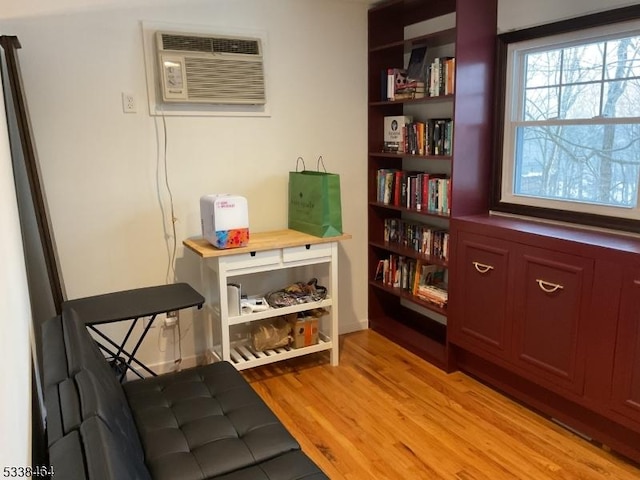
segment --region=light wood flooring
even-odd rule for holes
[[[531,480],[586,479],[630,480],[640,478],[640,469],[635,465],[588,442],[460,372],[447,374],[370,330],[341,336],[340,366],[332,367],[326,354],[316,354],[245,371],[244,375],[296,438],[304,450],[332,480],[379,479]]]

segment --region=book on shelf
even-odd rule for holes
[[[440,266],[435,265],[418,261],[416,268],[416,273],[413,282],[412,294],[417,297],[425,301],[436,304],[441,307],[445,306],[448,299],[448,295],[445,280],[445,268]]]
[[[444,95],[450,95],[455,93],[455,57],[449,57],[445,62],[445,70]]]
[[[383,197],[381,201],[385,204],[391,204],[392,202],[395,171],[387,171],[384,173],[383,186]]]
[[[377,174],[377,188],[376,201],[388,205],[392,205],[422,212],[442,214],[450,214],[451,180],[446,174],[433,174],[425,172],[418,172],[395,169],[378,169]]]
[[[436,119],[429,119],[427,123],[427,153],[431,155],[440,155],[447,156],[452,155],[453,121],[449,118],[440,118]]]
[[[381,71],[381,99],[384,101],[391,101],[407,99],[421,98],[427,96],[427,85],[425,79],[408,79],[406,69],[396,68],[389,68]]]
[[[429,96],[434,97],[444,95],[453,94],[455,87],[455,58],[446,56],[446,57],[435,57],[428,68],[428,88]]]
[[[374,277],[374,280],[378,281],[382,281],[384,277],[384,275],[385,261],[381,259],[378,262],[376,270]]]
[[[404,153],[411,155],[431,155],[448,156],[452,154],[453,136],[453,121],[449,118],[442,118],[430,119],[425,122],[417,120],[413,120],[412,116],[404,115],[400,116],[384,116],[383,152]]]
[[[444,260],[448,260],[449,242],[449,233],[446,229],[434,227],[423,223],[397,218],[388,218],[384,220],[383,239],[386,243],[393,244],[413,250],[419,253]]]
[[[425,174],[425,178],[423,180],[423,194],[421,198],[422,202],[422,209],[428,211],[446,214],[450,214],[450,208],[449,197],[451,192],[450,183],[451,181],[449,177],[443,174]],[[426,182],[426,188],[424,185]]]
[[[383,202],[386,195],[385,191],[388,187],[387,182],[387,177],[389,174],[393,175],[393,172],[397,169],[385,169],[383,168],[376,171],[377,178],[376,179],[377,184],[376,201],[379,202]],[[391,193],[389,191],[389,196]]]
[[[387,258],[379,260],[376,275],[376,280],[380,281],[383,285],[404,290],[411,291],[413,285],[415,274],[416,260],[405,256],[394,254],[390,254]]]
[[[400,220],[396,218],[389,218],[384,220],[383,241],[389,243],[397,243],[397,237],[399,232],[398,223]]]
[[[446,307],[448,300],[448,293],[447,288],[445,284],[438,285],[419,285],[415,294],[415,296],[423,300],[436,305],[442,308]]]
[[[396,100],[396,92],[400,89],[404,88],[407,82],[406,70],[401,68],[387,68],[386,93],[386,98],[383,97],[383,100],[389,100],[391,101]]]
[[[406,99],[411,99],[424,98],[426,95],[426,87],[424,82],[416,80],[408,80],[404,85],[397,88],[396,90],[394,100]]]
[[[401,153],[405,151],[404,138],[404,134],[405,126],[413,121],[411,116],[400,115],[402,116],[385,116],[384,119],[383,151],[388,152],[396,152]]]
[[[403,290],[422,300],[444,308],[448,301],[447,285],[444,281],[445,277],[445,268],[401,255],[391,253],[387,258],[379,259],[374,279],[386,286]]]
[[[415,121],[406,126],[404,139],[405,143],[405,152],[414,155],[425,155],[427,152],[426,148],[427,136],[427,127],[425,123],[420,121]]]

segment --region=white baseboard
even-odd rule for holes
[[[360,319],[362,320],[345,323],[340,322],[339,329],[339,333],[340,335],[357,331],[369,329],[368,323],[368,319]]]

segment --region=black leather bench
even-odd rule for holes
[[[43,324],[43,383],[47,413],[47,436],[51,464],[55,472],[54,478],[97,480],[153,479],[160,480],[290,480],[299,479],[312,480],[328,478],[301,450],[297,442],[236,369],[230,363],[222,362],[121,384],[75,311],[70,309]]]

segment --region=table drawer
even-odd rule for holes
[[[323,244],[314,244],[283,248],[282,253],[284,263],[285,262],[291,262],[331,256],[332,248],[332,244],[328,243]]]
[[[224,259],[226,265],[228,270],[269,265],[276,265],[280,263],[281,259],[281,249],[276,249],[274,250],[260,251],[243,253],[229,256]]]

